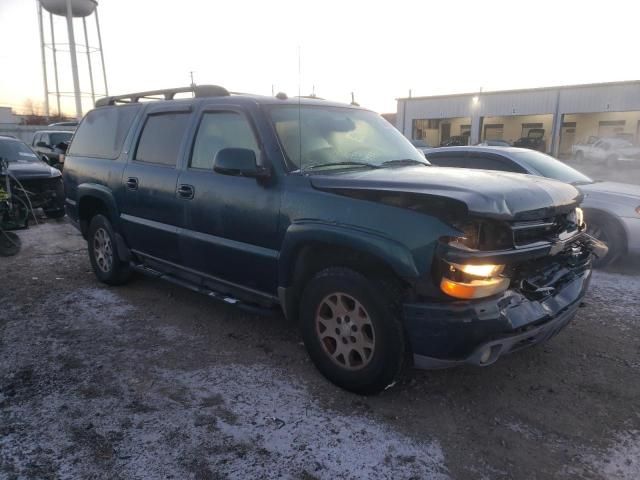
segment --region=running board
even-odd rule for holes
[[[272,316],[276,314],[277,310],[273,308],[262,307],[257,305],[249,304],[231,296],[214,291],[187,281],[170,274],[160,272],[143,264],[131,264],[132,268],[136,271],[148,277],[161,279],[214,299],[219,301],[239,308],[250,313],[265,316]]]

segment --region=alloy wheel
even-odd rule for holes
[[[316,333],[326,354],[340,367],[350,370],[359,370],[369,364],[373,356],[375,347],[375,334],[373,325],[367,311],[361,303],[352,296],[345,293],[337,292],[327,296],[321,301],[316,313]]]
[[[111,270],[113,262],[113,249],[110,236],[104,228],[100,227],[95,232],[93,242],[93,250],[96,263],[103,273],[109,273]]]

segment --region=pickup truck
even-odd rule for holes
[[[545,130],[540,128],[533,128],[528,131],[527,137],[522,137],[515,141],[513,144],[514,147],[526,148],[542,152],[546,152],[546,141],[544,140]]]
[[[68,150],[64,172],[67,214],[87,240],[90,263],[97,278],[108,285],[125,284],[133,271],[175,283],[250,312],[281,312],[298,328],[313,363],[332,382],[355,393],[374,393],[393,385],[405,364],[428,369],[468,364],[486,367],[507,353],[548,340],[571,321],[587,289],[598,242],[587,236],[579,204],[583,197],[573,186],[548,179],[515,174],[433,167],[387,120],[363,108],[315,99],[232,94],[218,85],[125,94],[101,99],[81,122]],[[175,99],[178,93],[193,94],[193,98]]]
[[[633,162],[640,165],[640,148],[635,146],[628,140],[621,138],[597,138],[593,137],[585,143],[580,143],[572,145],[572,154],[575,160],[579,162],[584,161],[590,161],[600,163],[605,163],[611,167],[615,166],[623,162]]]

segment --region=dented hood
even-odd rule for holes
[[[582,199],[582,195],[576,188],[568,184],[537,176],[480,170],[439,167],[428,167],[417,166],[410,167],[334,172],[326,174],[314,174],[309,177],[312,184],[315,188],[327,191],[343,192],[347,190],[402,192],[452,199],[464,203],[471,215],[507,220],[525,220],[543,218],[574,208]]]

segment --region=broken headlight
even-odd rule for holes
[[[501,222],[485,220],[470,220],[463,223],[457,223],[452,226],[462,232],[462,235],[450,239],[448,243],[452,246],[463,249],[470,250],[498,250],[511,248],[513,245],[513,235],[509,226]]]

